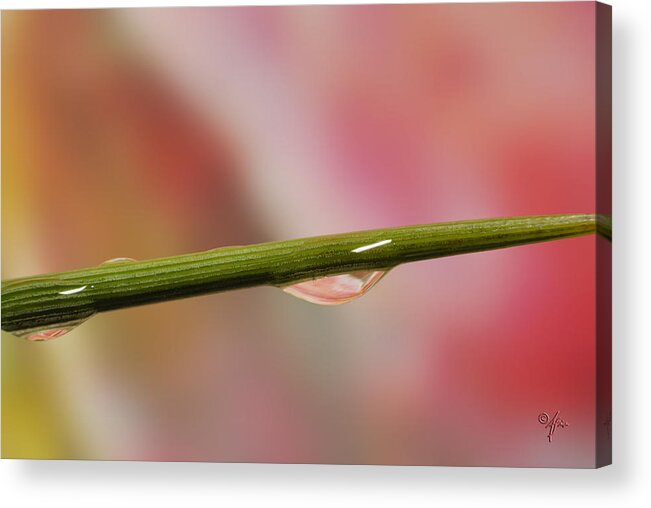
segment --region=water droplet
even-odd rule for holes
[[[324,277],[294,284],[283,288],[285,292],[308,302],[321,305],[336,305],[345,303],[360,297],[370,290],[387,272],[385,271],[361,271]]]
[[[49,341],[60,337],[70,332],[86,321],[90,316],[82,319],[49,326],[43,329],[30,329],[10,332],[16,336],[31,341]]]
[[[73,328],[56,328],[52,329],[49,329],[38,332],[34,332],[24,337],[27,341],[48,341],[62,336],[68,333]]]
[[[118,258],[113,258],[103,262],[103,263],[100,264],[102,265],[117,263],[132,262],[136,261],[135,259],[126,257],[116,257]]]

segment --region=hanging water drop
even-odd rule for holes
[[[103,265],[117,263],[133,262],[137,260],[127,257],[116,257],[118,258],[113,258],[103,262],[100,264]]]
[[[361,271],[323,277],[294,284],[284,287],[283,291],[296,297],[314,304],[325,305],[336,305],[345,303],[360,297],[370,290],[387,272],[385,271]]]
[[[90,316],[81,319],[64,323],[55,324],[42,329],[31,329],[21,330],[10,332],[16,336],[31,341],[49,341],[60,337],[70,332],[86,321]]]

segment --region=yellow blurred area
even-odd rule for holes
[[[43,382],[52,377],[43,375],[48,366],[25,345],[3,331],[2,342],[2,456],[8,458],[59,458],[69,453],[67,447],[69,427],[66,423],[66,408],[56,403],[56,390],[51,389],[52,383]],[[26,79],[20,56],[11,51],[24,43],[25,16],[17,12],[3,12],[2,19],[2,222],[2,253],[15,249],[25,253],[27,260],[33,248],[22,233],[30,223],[32,207],[29,201],[30,189],[29,169],[35,165],[34,147],[29,145],[28,118],[33,117]],[[2,256],[3,278],[13,270],[8,265],[12,256]]]

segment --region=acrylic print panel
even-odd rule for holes
[[[107,260],[122,257],[144,260],[230,246],[371,229],[462,220],[541,215],[610,213],[610,7],[591,2],[10,11],[2,15],[2,280],[96,266]],[[290,288],[255,287],[97,314],[65,335],[47,331],[47,341],[33,342],[2,332],[2,456],[20,458],[565,467],[595,467],[610,463],[610,242],[591,235],[402,264],[385,274],[364,272]]]

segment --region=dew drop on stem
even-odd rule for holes
[[[113,258],[106,261],[102,262],[100,266],[109,264],[120,263],[132,262],[136,261],[135,259],[126,257],[116,257],[118,258]]]
[[[283,287],[283,291],[305,301],[320,305],[337,305],[349,302],[360,297],[369,291],[387,272],[383,271],[359,271],[349,273],[323,277],[298,283]]]
[[[41,329],[32,329],[20,330],[9,332],[18,337],[30,341],[36,342],[49,341],[65,335],[75,329],[89,319],[91,316],[88,317],[69,322],[51,325]]]

